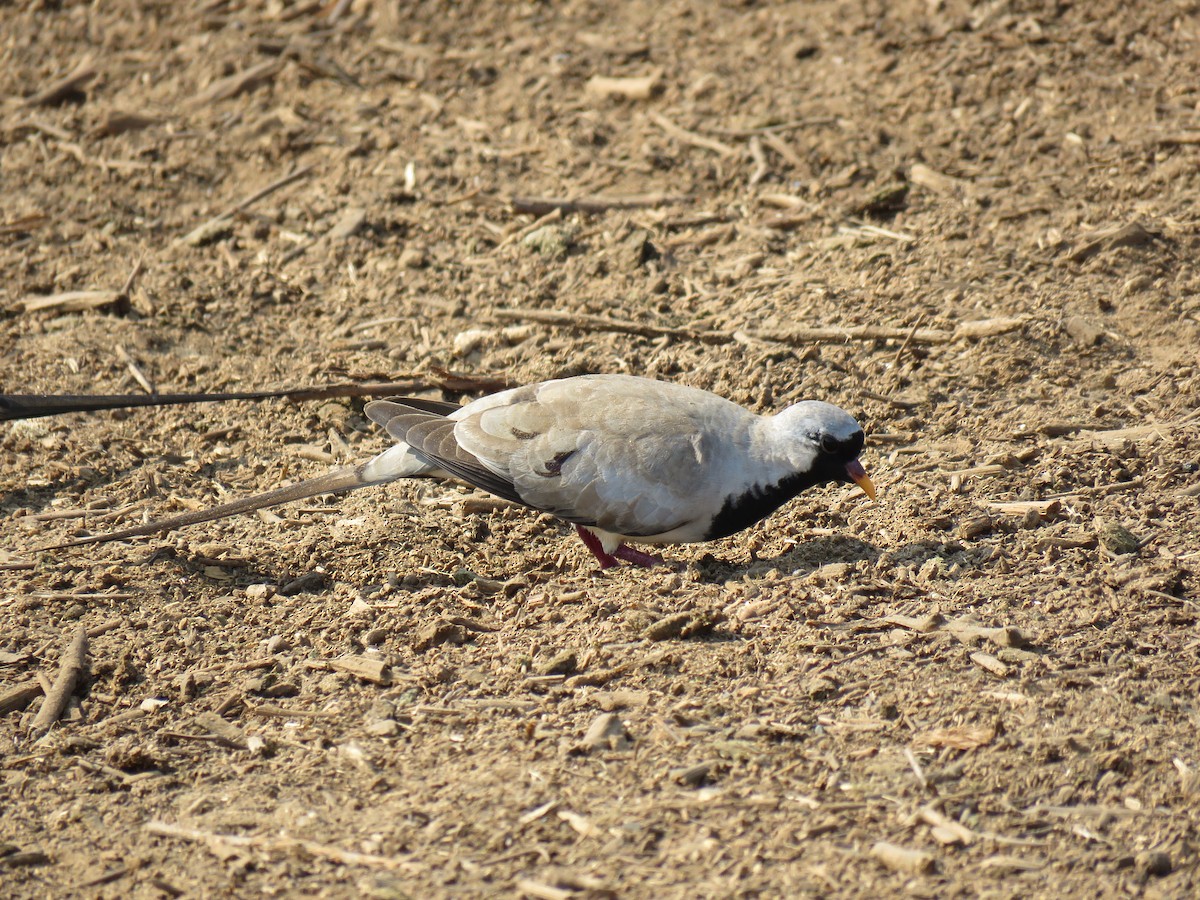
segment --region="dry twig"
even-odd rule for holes
[[[76,312],[118,305],[124,296],[121,292],[108,290],[92,290],[90,291],[74,291],[42,296],[29,296],[20,301],[25,313],[52,309],[61,312]]]
[[[27,106],[47,106],[56,104],[87,85],[98,73],[91,56],[85,56],[70,73],[56,80],[46,87],[27,98],[23,103]]]
[[[683,143],[709,150],[725,157],[737,155],[739,151],[735,148],[718,140],[704,136],[680,127],[659,113],[651,111],[650,118],[671,137]]]
[[[975,338],[1006,333],[1020,328],[1026,320],[1022,318],[993,319],[962,323],[954,330],[900,328],[869,325],[795,328],[785,332],[741,332],[703,331],[685,327],[660,326],[594,315],[523,308],[498,308],[492,313],[501,319],[530,321],[588,331],[607,331],[653,337],[672,337],[714,344],[737,342],[739,332],[759,341],[796,345],[818,342],[843,342],[857,340],[901,340],[909,343],[942,344],[965,338]]]
[[[152,834],[205,844],[216,853],[228,848],[247,848],[266,853],[302,852],[316,858],[328,860],[340,864],[392,870],[418,871],[423,867],[408,860],[343,850],[336,847],[307,840],[283,836],[274,838],[266,837],[219,834],[158,821],[151,821],[144,826],[145,830]]]
[[[358,384],[350,383],[316,387],[242,392],[102,395],[36,395],[16,394],[0,395],[0,421],[36,418],[67,413],[151,406],[179,405],[237,400],[255,401],[279,398],[286,398],[295,402],[343,397],[363,397],[415,393],[437,388],[450,391],[498,390],[509,385],[505,380],[489,376],[473,376],[438,370],[427,378],[410,378],[402,381]]]
[[[686,202],[689,198],[684,195],[675,195],[660,193],[606,197],[599,196],[583,198],[513,196],[510,202],[513,212],[543,216],[557,209],[564,214],[576,213],[597,214],[611,210],[636,209],[650,208],[669,204]]]
[[[88,632],[84,626],[78,626],[61,659],[58,674],[46,696],[29,730],[31,737],[38,738],[44,736],[62,715],[87,667]]]
[[[234,97],[255,87],[259,84],[272,78],[283,68],[284,61],[281,57],[266,61],[213,82],[193,98],[192,103],[195,107]]]
[[[177,242],[195,246],[208,242],[211,238],[213,230],[260,200],[306,176],[314,169],[314,165],[307,165],[296,170],[257,191],[198,226],[190,232],[177,240]]]

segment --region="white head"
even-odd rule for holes
[[[865,434],[858,422],[846,411],[832,404],[820,401],[800,401],[768,419],[773,442],[787,457],[796,472],[811,473],[811,483],[839,482],[856,483],[873,499],[875,493],[874,487],[858,459],[865,442]]]

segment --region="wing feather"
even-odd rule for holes
[[[714,515],[713,498],[724,498],[721,481],[729,476],[730,450],[747,441],[753,415],[740,407],[691,388],[618,376],[596,376],[544,383],[517,396],[486,398],[464,407],[454,434],[461,446],[510,480],[524,503],[567,520],[632,537],[662,534]]]
[[[450,411],[432,401],[414,402],[403,398],[369,405],[366,412],[394,438],[407,443],[418,456],[455,477],[504,498],[552,514],[564,520],[631,537],[648,537],[673,531],[696,521],[708,521],[718,511],[711,504],[724,499],[723,480],[737,475],[728,469],[748,438],[753,413],[701,390],[622,376],[587,376],[526,386],[486,397]]]

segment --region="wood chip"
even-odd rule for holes
[[[719,760],[707,760],[696,764],[671,770],[668,774],[671,779],[681,784],[691,787],[697,787],[703,784],[707,779],[712,770],[721,764]]]
[[[971,540],[991,532],[994,527],[994,522],[991,516],[987,515],[969,517],[960,524],[957,530],[959,538],[966,540]]]
[[[247,706],[247,712],[254,715],[273,718],[318,718],[325,719],[338,718],[342,713],[330,710],[290,709],[282,708],[273,704],[265,703],[255,706]]]
[[[461,645],[471,640],[471,633],[465,626],[453,622],[444,617],[427,623],[419,628],[413,638],[413,647],[420,653],[442,644]]]
[[[929,852],[909,849],[887,842],[881,841],[874,844],[870,854],[888,868],[901,873],[911,875],[919,875],[932,873],[935,868],[935,857]]]
[[[0,857],[0,866],[10,868],[47,865],[51,862],[51,858],[43,851],[34,849],[35,850],[18,851],[5,854]]]
[[[927,189],[936,193],[963,198],[970,197],[974,191],[974,185],[967,180],[947,175],[920,163],[915,163],[910,168],[909,179],[913,184]]]
[[[618,97],[628,100],[647,100],[659,89],[662,74],[661,69],[647,75],[636,77],[609,77],[597,75],[589,79],[584,89],[588,93],[603,97]]]
[[[970,655],[971,661],[992,674],[1000,678],[1005,678],[1009,673],[1009,669],[1007,665],[992,655],[982,652],[975,652]]]
[[[33,679],[13,686],[0,693],[0,716],[16,711],[21,711],[28,707],[35,699],[44,693],[39,680]]]
[[[1150,243],[1161,238],[1161,233],[1139,222],[1134,222],[1096,233],[1086,242],[1068,255],[1067,259],[1072,262],[1082,262],[1102,252],[1106,252],[1118,247],[1129,246],[1138,246]]]
[[[924,328],[915,329],[873,325],[796,327],[780,332],[744,331],[745,335],[756,341],[793,345],[824,342],[835,342],[893,340],[927,344],[946,344],[959,339],[988,337],[1015,331],[1024,325],[1027,319],[1013,318],[963,323],[954,331]],[[712,331],[657,325],[602,316],[550,310],[522,308],[497,308],[490,312],[499,319],[539,322],[580,331],[602,331],[633,334],[650,337],[671,337],[713,344],[739,343],[737,332]]]
[[[980,869],[994,874],[1017,873],[1037,870],[1043,868],[1044,863],[1030,860],[1010,855],[994,855],[983,860],[979,865]]]
[[[244,732],[238,727],[214,712],[208,711],[197,715],[193,720],[197,725],[218,739],[225,745],[233,749],[240,749],[244,750],[248,748],[248,739]]]
[[[1023,647],[1028,646],[1029,641],[1019,629],[1013,626],[995,627],[985,627],[966,617],[945,623],[944,629],[964,644],[970,644],[986,641],[1000,647]]]
[[[51,220],[50,216],[43,213],[31,213],[0,223],[0,236],[17,235],[23,234],[48,224]]]
[[[1118,447],[1127,442],[1138,444],[1145,442],[1149,443],[1162,440],[1171,434],[1173,430],[1171,426],[1163,424],[1151,424],[1125,428],[1097,431],[1080,431],[1077,437],[1081,440],[1087,440],[1106,447]]]
[[[1025,518],[1032,514],[1040,521],[1050,521],[1057,518],[1061,512],[1062,506],[1058,499],[1045,499],[1047,500],[1001,502],[989,501],[986,505],[991,509],[1002,515]]]
[[[550,812],[554,811],[559,805],[559,801],[552,800],[533,809],[523,814],[518,818],[517,823],[520,827],[524,827],[541,818]]]
[[[961,323],[956,327],[954,335],[956,339],[979,339],[1006,334],[1020,329],[1029,321],[1027,317],[998,317]]]
[[[33,312],[51,310],[64,313],[75,312],[119,306],[125,298],[120,292],[109,290],[90,290],[88,291],[75,291],[43,296],[30,296],[22,299],[20,303],[25,312]]]
[[[943,747],[960,750],[973,750],[991,743],[996,737],[996,728],[992,726],[959,726],[947,728],[929,730],[915,734],[911,740],[914,745],[933,747]]]
[[[600,829],[584,816],[569,810],[558,810],[557,816],[583,837],[593,837],[598,836],[602,833]]]
[[[285,837],[263,837],[214,833],[158,821],[151,821],[142,826],[150,834],[201,843],[219,855],[225,855],[223,851],[246,848],[265,853],[293,853],[298,850],[317,858],[329,860],[339,864],[391,870],[420,871],[426,866],[404,859],[343,850],[336,847],[302,839]]]
[[[160,121],[156,118],[136,113],[131,113],[114,110],[108,112],[92,131],[94,137],[109,137],[140,130],[153,126]]]
[[[931,835],[940,843],[946,845],[969,845],[975,842],[979,836],[974,831],[957,821],[951,819],[933,806],[927,805],[919,810],[917,816],[920,820],[931,826]]]
[[[517,213],[530,214],[540,217],[546,216],[556,210],[565,215],[570,213],[597,214],[616,209],[640,209],[684,202],[690,198],[682,195],[656,193],[652,194],[618,196],[598,196],[578,198],[516,196],[510,200],[511,209]]]
[[[680,127],[658,112],[651,112],[648,117],[653,121],[671,137],[683,143],[709,150],[723,156],[728,157],[738,155],[739,150],[721,141],[698,134]]]
[[[569,900],[576,895],[573,890],[555,887],[529,878],[520,878],[514,883],[518,891],[537,900]]]
[[[886,623],[895,625],[923,634],[932,633],[945,621],[939,613],[932,613],[923,617],[912,617],[901,615],[889,615],[882,620]]]
[[[642,637],[652,641],[661,641],[676,638],[685,638],[698,634],[708,633],[725,618],[720,612],[701,610],[689,610],[670,615],[653,623],[642,632]]]
[[[313,169],[314,165],[307,165],[299,168],[278,179],[236,203],[197,227],[187,234],[177,239],[177,243],[193,246],[201,246],[219,238],[215,236],[228,232],[228,220],[273,193],[308,175]]]
[[[357,655],[349,655],[328,661],[329,668],[349,674],[365,681],[383,686],[391,685],[393,679],[390,667],[386,662],[377,657]]]
[[[355,234],[367,223],[367,211],[361,207],[347,207],[326,236],[331,241],[343,241]]]
[[[592,721],[580,744],[580,749],[587,751],[599,749],[624,750],[628,749],[631,745],[628,734],[623,723],[615,713],[604,713]]]

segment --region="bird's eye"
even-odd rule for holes
[[[826,434],[822,434],[820,440],[820,446],[823,452],[831,454],[836,453],[839,448],[839,442],[832,435]]]

